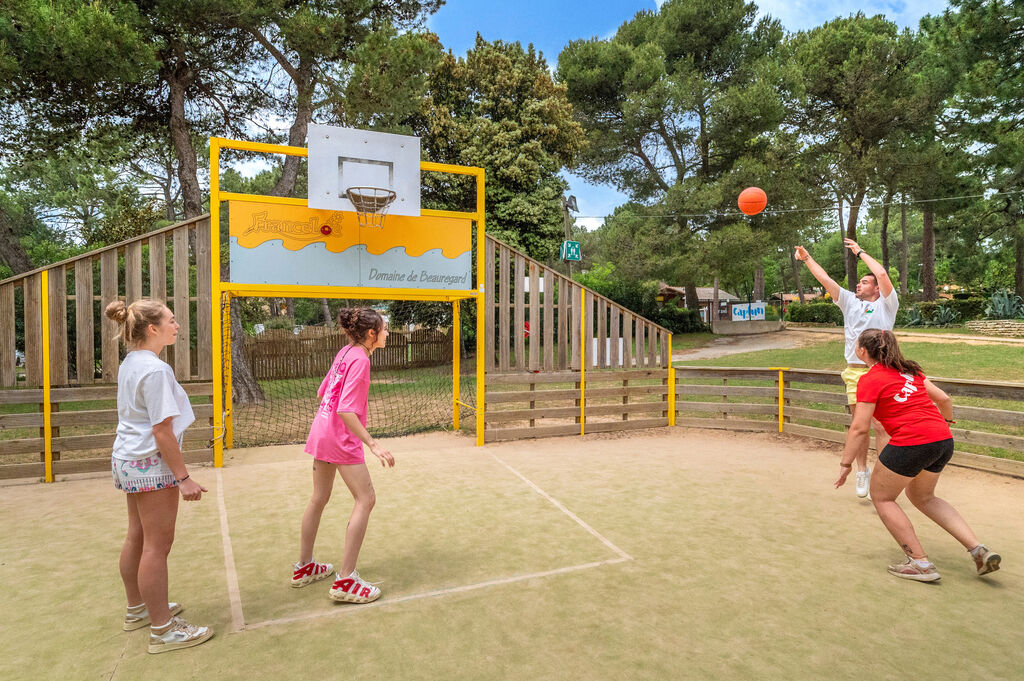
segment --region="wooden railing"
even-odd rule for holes
[[[486,372],[499,372],[580,370],[581,352],[585,348],[588,369],[593,368],[622,370],[667,367],[670,362],[670,332],[663,327],[582,286],[506,244],[488,236],[485,245],[485,272],[494,274],[494,285],[485,289],[485,348],[484,364]]]
[[[845,428],[852,420],[844,409],[847,401],[840,372],[800,369],[711,367],[676,367],[676,425],[704,428],[783,432],[841,443],[845,441]],[[987,448],[1024,454],[1024,384],[956,379],[932,378],[933,382],[954,398],[954,417],[959,423],[952,428],[957,450],[952,463],[981,469],[1024,476],[1024,462],[985,453]],[[964,398],[1005,401],[1006,408],[960,404]],[[838,390],[819,390],[816,385],[835,386]],[[708,385],[709,380],[721,383]]]
[[[54,474],[108,469],[109,453],[117,423],[116,384],[118,368],[125,349],[118,339],[120,328],[103,314],[107,305],[118,298],[129,303],[145,296],[167,302],[180,326],[176,342],[161,354],[190,393],[206,404],[195,404],[198,423],[187,431],[186,455],[191,460],[212,460],[212,328],[209,215],[204,215],[107,247],[0,281],[0,478],[38,475],[51,480]],[[23,340],[17,341],[17,326],[23,327]],[[19,352],[24,356],[24,368],[16,362]]]

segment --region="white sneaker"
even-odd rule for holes
[[[870,483],[870,469],[866,469],[865,471],[858,471],[856,474],[856,493],[858,497],[863,498],[868,496]]]
[[[169,623],[160,628],[152,627],[148,652],[154,654],[196,646],[210,639],[215,634],[211,628],[192,625],[181,618],[173,617]]]
[[[381,590],[373,584],[362,579],[355,569],[348,577],[342,578],[338,573],[337,578],[329,592],[329,597],[336,601],[362,604],[377,600],[381,595]]]
[[[333,565],[329,563],[319,563],[314,560],[305,565],[294,564],[293,575],[291,581],[291,586],[297,588],[328,577],[333,573]]]
[[[132,631],[151,624],[150,618],[144,603],[137,606],[127,608],[123,628],[124,631]],[[183,605],[171,601],[168,605],[169,612],[172,617],[180,613],[183,609]]]

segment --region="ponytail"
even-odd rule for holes
[[[893,369],[902,374],[923,375],[923,369],[918,363],[903,356],[899,348],[895,334],[890,330],[868,329],[861,334],[858,340],[858,345],[864,349],[872,360],[888,368]]]

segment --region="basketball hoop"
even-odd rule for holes
[[[370,226],[382,229],[388,209],[396,197],[396,192],[392,190],[383,188],[366,186],[358,186],[346,188],[346,196],[357,212],[360,227]]]

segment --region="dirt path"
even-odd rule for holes
[[[835,337],[826,333],[812,333],[805,330],[787,330],[778,332],[737,336],[718,336],[708,345],[702,348],[684,350],[673,353],[673,361],[687,360],[713,359],[734,354],[767,350],[790,349],[810,346],[831,341]]]
[[[720,358],[728,355],[766,350],[793,349],[830,342],[843,337],[843,330],[839,328],[789,328],[779,332],[738,336],[718,336],[706,347],[673,352],[673,361],[682,361]],[[1002,338],[956,334],[934,334],[896,331],[897,338],[901,341],[951,344],[1024,346],[1024,339]]]

